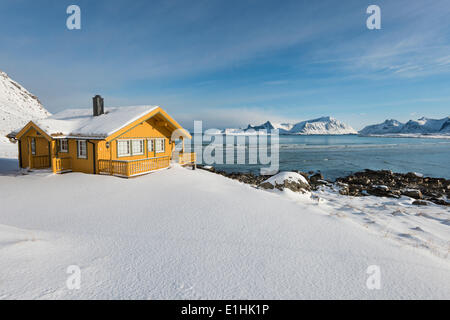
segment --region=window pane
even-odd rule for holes
[[[60,140],[60,151],[63,152],[67,152],[68,150],[68,140],[64,139],[62,140]]]
[[[154,150],[154,140],[152,139],[150,140],[148,140],[148,151],[153,152]]]
[[[122,140],[117,142],[118,150],[118,155],[121,156],[125,156],[130,155],[130,141],[128,140]]]
[[[35,140],[33,137],[31,140],[31,150],[32,154],[35,154],[36,150],[36,145]]]
[[[82,140],[79,140],[78,143],[78,156],[81,158],[86,158],[87,156],[87,148],[86,141]]]
[[[142,140],[132,140],[132,154],[135,155],[142,155],[144,152],[144,141]]]
[[[160,139],[156,139],[156,152],[164,152],[165,150],[165,139],[163,138],[158,138]]]

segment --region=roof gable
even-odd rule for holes
[[[49,135],[38,126],[32,121],[29,121],[17,134],[10,136],[18,139],[19,139],[24,135],[31,129],[33,128],[48,140],[51,141],[52,139]]]

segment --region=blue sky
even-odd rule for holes
[[[205,126],[223,128],[267,121],[295,121],[331,115],[357,128],[393,117],[401,121],[423,116],[442,117],[450,115],[450,4],[449,0],[419,1],[344,0],[340,1],[266,1],[262,0],[236,1],[195,0],[185,1],[41,1],[1,0],[0,5],[0,68],[39,97],[49,111],[54,112],[71,107],[90,107],[92,96],[98,93],[104,96],[106,105],[158,104],[164,108],[188,128],[192,127],[192,120],[205,120]],[[366,25],[366,8],[373,3],[381,7],[382,30],[367,30]],[[66,25],[66,9],[71,3],[81,7],[81,30],[67,30]]]

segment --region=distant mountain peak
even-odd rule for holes
[[[335,121],[337,120],[330,116],[323,116],[321,117],[316,119],[310,120],[308,121],[310,122],[314,122],[329,121]]]

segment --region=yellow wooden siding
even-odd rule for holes
[[[21,150],[20,154],[22,158],[22,167],[25,168],[31,167],[32,168],[47,168],[51,166],[50,156],[49,142],[44,136],[33,127],[29,127],[27,131],[22,135],[20,141],[20,146]],[[36,144],[35,155],[31,154],[31,139],[35,139]]]
[[[106,148],[107,143],[101,140],[98,144],[98,159],[121,160],[133,160],[150,158],[154,157],[171,156],[173,146],[170,142],[171,132],[166,128],[158,125],[154,119],[149,119],[129,130],[125,132],[114,140],[108,142],[110,148]],[[144,155],[135,155],[118,157],[117,152],[117,140],[127,140],[129,139],[144,139]],[[155,151],[151,152],[148,151],[148,139],[154,139],[157,138],[165,138],[165,152],[156,153]]]
[[[57,155],[59,158],[70,157],[71,159],[71,163],[72,171],[87,173],[94,173],[94,163],[93,156],[94,152],[93,145],[86,140],[87,151],[87,155],[86,159],[82,158],[78,158],[77,149],[77,143],[78,139],[68,139],[68,153],[60,152],[58,151]],[[84,140],[83,138],[79,140]]]

